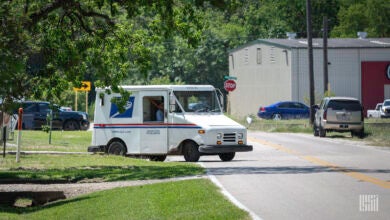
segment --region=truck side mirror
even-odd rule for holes
[[[319,109],[319,105],[316,104],[312,106],[313,111],[315,112]]]
[[[169,110],[170,112],[174,112],[176,108],[176,99],[174,95],[173,94],[172,92],[169,97]]]
[[[217,96],[221,105],[222,111],[223,113],[224,111],[224,96],[222,92],[218,89],[216,89],[217,93]]]

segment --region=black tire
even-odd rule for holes
[[[355,136],[360,138],[364,138],[364,129],[360,129],[362,130],[355,131],[351,131],[351,136],[354,137],[355,137]]]
[[[126,153],[126,149],[124,144],[120,141],[112,141],[114,142],[110,143],[108,150],[108,154],[113,155],[119,155],[124,156]]]
[[[232,153],[223,153],[219,154],[220,159],[223,161],[229,161],[233,160],[233,159],[235,156],[235,152],[230,152]]]
[[[364,138],[364,128],[363,128],[359,131],[358,136],[359,134],[359,138]]]
[[[319,131],[316,125],[315,124],[314,122],[313,127],[313,133],[315,137],[318,137],[319,135]]]
[[[322,128],[321,124],[319,127],[319,136],[322,137],[326,137],[326,130],[323,128]]]
[[[78,122],[74,120],[68,120],[70,121],[66,121],[63,126],[63,130],[70,131],[76,130],[80,130],[80,126]]]
[[[281,120],[282,119],[282,115],[278,113],[274,114],[272,116],[273,121],[274,120]]]
[[[150,161],[157,161],[161,162],[165,161],[165,160],[167,156],[168,155],[153,155],[149,157]]]
[[[183,154],[186,161],[189,162],[196,162],[198,161],[200,157],[200,153],[198,149],[198,145],[195,143],[191,141],[184,143],[184,145]]]

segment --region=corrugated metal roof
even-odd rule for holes
[[[363,39],[353,38],[328,38],[328,48],[390,48],[390,38],[367,38]],[[277,47],[288,48],[307,48],[307,39],[260,39],[253,41],[236,48],[229,51],[231,53],[243,48],[253,45],[259,44],[263,44],[272,45]],[[313,48],[323,48],[323,38],[317,38],[312,40],[313,44]]]

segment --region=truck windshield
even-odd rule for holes
[[[174,93],[178,101],[183,108],[185,112],[221,112],[221,110],[219,102],[216,94],[215,91],[175,91]],[[176,104],[176,111],[174,112],[181,112],[181,110],[177,103]]]

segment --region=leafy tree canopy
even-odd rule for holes
[[[87,1],[75,0],[5,0],[0,2],[0,79],[3,85],[0,89],[3,109],[11,109],[10,103],[23,98],[43,99],[62,104],[61,94],[73,87],[79,87],[83,80],[93,81],[94,86],[109,87],[115,92],[123,92],[117,85],[124,84],[185,83],[190,84],[210,84],[223,89],[223,76],[228,74],[228,50],[259,38],[285,38],[287,32],[297,32],[299,38],[306,38],[306,9],[305,1],[299,0],[224,0],[184,0],[91,0]],[[388,0],[312,0],[313,22],[313,37],[321,37],[323,15],[329,18],[329,30],[332,37],[356,37],[356,31],[367,31],[370,37],[390,37],[390,5]]]

